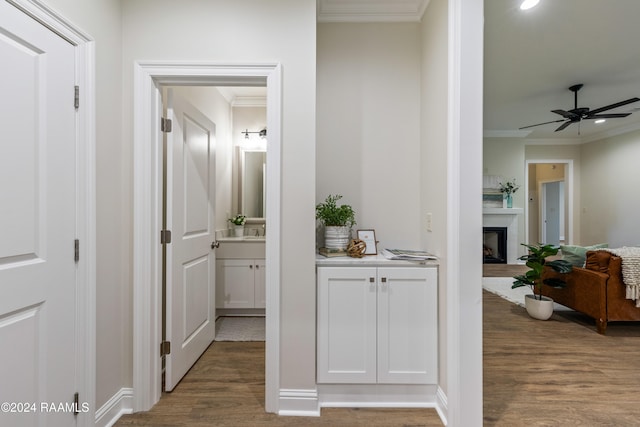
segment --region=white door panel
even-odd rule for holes
[[[75,112],[73,101],[75,74],[75,52],[73,46],[3,0],[0,4],[0,125],[3,131],[0,144],[0,296],[0,342],[3,350],[0,355],[0,402],[27,402],[36,404],[35,411],[28,413],[0,413],[0,425],[32,425],[63,426],[76,425],[73,411],[54,413],[41,410],[41,402],[72,404],[76,386],[76,265],[74,259],[74,241],[76,234],[76,155]]]
[[[171,351],[166,360],[165,390],[171,391],[215,338],[215,257],[210,245],[215,239],[214,221],[215,181],[214,159],[215,125],[192,106],[168,90],[167,109],[173,124],[173,131],[167,135],[167,226],[172,232],[172,241],[167,248],[166,276],[167,284],[166,318],[167,338],[171,343]]]

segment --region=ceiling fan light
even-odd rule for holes
[[[539,0],[525,0],[521,3],[520,8],[522,10],[527,10],[532,8],[536,6],[539,2]]]
[[[607,121],[604,119],[598,119],[593,122],[596,124],[601,124]]]

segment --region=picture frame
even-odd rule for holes
[[[377,242],[375,236],[375,229],[358,229],[357,232],[357,238],[365,242],[366,246],[364,255],[377,255]]]

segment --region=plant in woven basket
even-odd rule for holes
[[[542,275],[545,265],[550,267],[555,271],[561,273],[569,273],[572,269],[572,265],[565,260],[555,260],[547,261],[546,258],[557,254],[560,247],[549,244],[540,244],[534,245],[521,244],[529,249],[529,253],[518,258],[527,262],[526,266],[530,268],[526,273],[522,275],[514,276],[515,281],[513,282],[512,289],[524,286],[530,287],[536,299],[541,300],[542,296],[541,292],[543,284],[556,288],[563,288],[567,285],[564,280],[557,278],[549,278],[542,280]]]

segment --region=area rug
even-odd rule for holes
[[[530,288],[526,286],[514,289],[511,289],[514,279],[510,277],[482,277],[482,287],[486,290],[501,297],[506,300],[521,306],[524,306],[525,295],[532,293]],[[571,309],[559,304],[554,303],[554,311],[570,311]]]
[[[219,317],[216,321],[216,334],[215,341],[265,341],[265,317],[237,317],[225,316]]]

